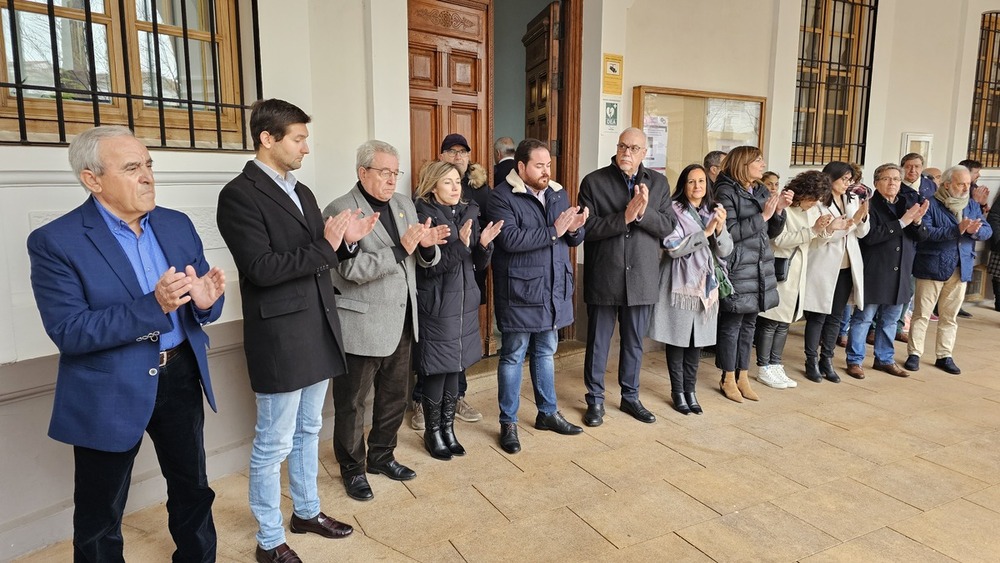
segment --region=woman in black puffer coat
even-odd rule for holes
[[[732,149],[722,163],[723,168],[714,185],[716,201],[724,206],[727,213],[726,225],[734,244],[734,250],[726,259],[733,293],[720,302],[716,350],[716,365],[723,371],[720,386],[727,399],[742,403],[743,399],[759,400],[749,384],[748,366],[758,313],[778,305],[777,283],[774,272],[774,259],[769,240],[782,232],[785,218],[784,209],[791,201],[791,192],[781,192],[771,195],[760,181],[766,168],[762,153],[757,147],[743,146]]]
[[[431,268],[419,268],[416,273],[419,338],[416,348],[415,364],[419,375],[423,378],[422,404],[425,421],[424,444],[433,458],[446,460],[455,455],[464,455],[465,451],[454,435],[454,421],[460,375],[483,356],[479,325],[480,292],[474,272],[483,270],[488,266],[493,250],[492,242],[502,225],[489,223],[481,231],[478,220],[479,210],[477,203],[461,201],[462,187],[460,174],[455,166],[446,162],[430,162],[421,170],[415,197],[415,206],[421,223],[431,219],[432,226],[447,224],[451,232],[446,244],[440,246],[441,260]]]

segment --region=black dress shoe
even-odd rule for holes
[[[920,356],[913,354],[907,356],[907,360],[903,364],[903,369],[910,371],[914,371],[914,372],[919,370],[919,362]]]
[[[514,454],[520,451],[521,447],[519,441],[516,423],[501,423],[500,437],[499,442],[502,449],[509,454]]]
[[[342,538],[350,535],[353,531],[353,527],[347,524],[328,517],[324,513],[320,512],[317,516],[311,519],[302,519],[293,513],[290,520],[290,531],[297,534],[310,533],[315,533],[324,537],[331,538]]]
[[[655,415],[643,406],[639,399],[629,400],[622,398],[620,409],[627,414],[644,423],[652,423],[656,420]]]
[[[957,314],[958,317],[963,318],[972,318],[973,316],[972,314],[960,308]]]
[[[935,361],[935,367],[939,368],[948,373],[953,375],[957,375],[961,373],[961,371],[957,365],[956,365],[951,357],[946,357],[944,358],[940,358]]]
[[[819,370],[822,374],[824,378],[833,383],[839,383],[841,379],[838,373],[834,369],[831,358],[820,357],[818,363]]]
[[[691,413],[692,411],[683,393],[671,393],[672,400],[674,409],[678,412],[682,414],[687,415]]]
[[[535,428],[539,430],[547,430],[566,435],[575,435],[583,432],[582,428],[568,422],[559,411],[551,414],[538,413],[536,419]]]
[[[362,501],[367,501],[373,499],[373,493],[365,475],[361,474],[359,475],[345,476],[343,479],[346,492],[349,497],[355,500]]]
[[[703,414],[703,410],[700,404],[698,403],[695,392],[685,392],[684,395],[691,412],[697,415]]]
[[[603,417],[605,413],[605,409],[603,403],[599,404],[589,404],[583,419],[584,424],[589,427],[595,427],[600,426],[603,422]]]
[[[301,563],[301,559],[297,555],[286,543],[284,543],[271,550],[264,550],[258,545],[256,549],[255,558],[258,563]]]
[[[407,481],[417,477],[414,471],[393,459],[385,463],[379,464],[368,463],[367,468],[367,472],[373,474],[381,474],[397,481]]]

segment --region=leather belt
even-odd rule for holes
[[[161,351],[159,353],[159,367],[163,367],[181,353],[183,344],[170,349]]]

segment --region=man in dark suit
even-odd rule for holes
[[[493,176],[494,181],[493,186],[498,186],[504,181],[508,175],[515,167],[515,144],[512,138],[508,137],[501,137],[496,140],[494,144],[494,158],[495,162]]]
[[[75,473],[74,554],[75,561],[123,561],[122,519],[134,463],[145,430],[152,439],[168,490],[167,507],[170,531],[176,546],[173,560],[216,561],[216,534],[211,511],[214,496],[205,472],[203,391],[212,409],[216,408],[207,366],[208,339],[201,326],[218,319],[222,311],[225,276],[219,268],[209,268],[195,227],[183,213],[155,206],[155,187],[149,150],[125,127],[105,126],[83,131],[69,146],[69,160],[79,181],[92,196],[79,207],[31,233],[27,242],[31,265],[31,283],[45,330],[61,352],[49,436],[74,446]]]
[[[605,375],[611,340],[617,323],[621,341],[618,368],[618,379],[621,390],[621,410],[644,423],[655,423],[655,417],[639,400],[639,382],[644,339],[652,310],[659,296],[659,264],[648,257],[658,255],[662,240],[673,231],[676,221],[671,205],[669,184],[663,175],[642,165],[646,152],[646,136],[641,129],[629,127],[620,134],[617,151],[610,164],[587,175],[580,185],[579,204],[591,211],[586,226],[585,249],[588,265],[585,269],[584,299],[588,310],[588,330],[584,377],[588,407],[583,423],[592,427],[602,424],[604,415]]]
[[[289,526],[293,533],[313,532],[326,537],[344,537],[352,532],[352,528],[322,514],[316,483],[318,471],[318,436],[322,423],[322,410],[330,378],[346,374],[346,363],[334,291],[328,272],[356,252],[356,242],[372,230],[378,214],[361,220],[351,209],[323,221],[314,194],[292,176],[309,150],[307,143],[309,116],[289,102],[273,99],[255,102],[249,122],[257,157],[219,193],[218,225],[239,270],[244,320],[244,344],[251,386],[256,393],[257,421],[250,463],[249,488],[250,508],[258,522],[256,561],[299,561],[285,541],[281,510],[280,464],[288,456],[290,489],[294,507]]]

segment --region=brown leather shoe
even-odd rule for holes
[[[258,544],[256,548],[256,561],[259,563],[301,563],[301,560],[295,552],[285,543],[284,543],[271,550],[263,550]]]
[[[900,332],[895,335],[895,340],[902,343],[907,343],[909,342],[909,338],[908,333],[904,332]]]
[[[310,532],[329,538],[342,538],[350,535],[353,531],[353,527],[349,525],[328,517],[324,513],[320,512],[316,517],[307,520],[300,518],[293,513],[290,520],[290,531],[299,534]]]
[[[909,373],[905,371],[894,362],[883,364],[875,362],[872,367],[877,370],[882,371],[891,375],[899,377],[909,377]]]
[[[874,345],[875,339],[875,333],[872,329],[867,333],[866,338],[866,343],[869,345]]]
[[[846,373],[850,376],[856,379],[865,379],[865,374],[862,366],[854,364],[849,364],[847,368]]]
[[[848,340],[847,336],[838,336],[836,342],[837,347],[846,348],[847,346]]]

